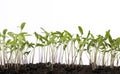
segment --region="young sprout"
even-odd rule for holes
[[[23,31],[24,28],[26,23],[24,22],[19,26],[20,30],[19,33],[10,32],[5,29],[1,32],[0,33],[0,64],[5,66],[4,67],[8,68],[9,65],[6,67],[5,64],[15,64],[16,69],[17,69],[19,68],[19,64],[23,64],[28,63],[28,59],[29,61],[29,63],[34,63],[35,55],[37,51],[35,50],[38,48],[39,59],[39,63],[45,63],[49,62],[52,63],[52,67],[53,69],[53,64],[58,63],[72,64],[73,65],[78,62],[79,65],[84,65],[83,62],[83,53],[86,52],[88,52],[85,54],[88,54],[88,58],[89,62],[92,67],[93,70],[97,68],[98,65],[107,66],[109,63],[110,61],[110,68],[114,68],[115,64],[118,66],[120,62],[120,37],[113,39],[110,33],[110,30],[106,31],[105,36],[99,35],[96,36],[96,37],[88,31],[87,35],[85,37],[83,30],[81,26],[78,26],[79,34],[74,35],[69,32],[70,31],[65,30],[61,32],[60,31],[50,32],[49,32],[43,28],[41,28],[42,32],[40,34],[36,32],[34,32],[34,34],[36,41],[35,43],[28,41],[26,37],[31,35],[26,32]],[[29,56],[29,60],[28,58]]]
[[[108,53],[109,52],[108,47],[109,49],[108,45],[110,44],[107,43],[107,39],[109,36],[109,34],[110,30],[109,30],[107,31],[106,32],[106,33],[102,40],[103,40],[103,41],[102,45],[100,49],[102,50],[99,50],[103,53],[102,56],[102,66],[105,66],[105,57],[106,53]]]
[[[90,33],[90,37],[87,42],[86,46],[86,50],[89,55],[88,59],[89,57],[89,64],[92,65],[92,50],[94,45],[93,42],[94,37],[93,34]]]
[[[95,48],[94,52],[95,50],[94,57],[94,62],[93,60],[94,64],[93,62],[93,68],[94,70],[97,66],[97,57],[99,50],[103,45],[104,39],[104,37],[100,35],[98,35],[96,39],[93,40],[93,47]],[[98,60],[98,62],[99,62],[99,61]]]
[[[117,67],[119,63],[119,59],[120,55],[119,57],[120,53],[120,37],[119,37],[117,38],[116,38],[114,43],[115,45],[115,52],[116,50],[115,54],[116,53],[114,61],[115,61],[115,58],[117,62],[116,63]],[[111,68],[113,68],[112,65]]]
[[[63,47],[63,51],[65,54],[65,62],[69,64],[70,63],[69,59],[70,55],[70,50],[68,49],[68,45],[72,38],[72,36],[68,31],[64,30],[61,35],[60,38],[60,43],[62,43]],[[68,52],[68,56],[67,54]]]
[[[22,23],[21,25],[20,32],[18,34],[13,32],[9,32],[7,33],[9,37],[9,40],[7,42],[9,50],[10,48],[9,54],[10,52],[9,62],[12,63],[17,63],[17,66],[19,64],[23,64],[24,62],[23,61],[24,53],[28,51],[25,51],[25,49],[27,45],[28,41],[26,40],[26,36],[30,36],[31,35],[26,32],[24,32],[22,31],[25,25],[25,24]],[[13,60],[14,58],[14,62]],[[24,25],[24,26],[23,27],[23,25]]]
[[[112,38],[111,33],[110,35],[110,30],[108,30],[106,37],[106,39],[110,42],[108,43],[109,47],[109,51],[111,56],[110,60],[111,58],[110,63],[110,68],[113,68],[114,66],[114,62],[116,54],[117,54],[116,49],[116,40]]]
[[[7,49],[6,42],[7,34],[6,36],[7,33],[7,29],[5,29],[1,32],[3,33],[0,33],[0,47],[1,57],[0,58],[1,62],[1,66],[3,64],[4,66],[7,62],[5,61],[9,60],[7,58]],[[2,60],[3,60],[3,61],[2,62]]]
[[[64,45],[63,42],[62,38],[63,40],[63,32],[57,31],[55,32],[51,32],[51,33],[53,36],[52,41],[54,39],[54,42],[56,50],[58,51],[54,52],[57,54],[56,52],[59,51],[58,52],[58,62],[60,63],[61,61],[61,64],[63,60],[60,59],[63,59],[63,54],[62,45]],[[54,37],[55,37],[56,38],[54,38]]]
[[[78,46],[79,58],[80,56],[79,60],[79,64],[82,65],[83,65],[82,56],[84,49],[84,48],[86,44],[87,38],[83,38],[83,30],[81,26],[78,26],[78,29],[80,33],[80,35],[78,34],[76,35],[76,39],[78,43]]]

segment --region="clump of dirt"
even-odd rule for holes
[[[92,70],[92,66],[90,65],[81,65],[83,66],[77,65],[69,65],[57,63],[56,64],[46,63],[39,63],[35,64],[22,64],[24,65],[16,64],[18,65],[14,64],[7,64],[3,66],[0,66],[0,74],[120,74],[120,67],[114,67],[112,70],[108,65],[107,67],[99,66],[94,70]]]

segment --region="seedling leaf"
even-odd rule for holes
[[[83,34],[83,30],[81,26],[78,26],[79,31],[82,36]]]
[[[23,22],[20,27],[21,29],[22,31],[23,29],[24,28],[26,23],[24,22]]]
[[[14,38],[14,34],[15,33],[11,32],[6,33],[11,37]]]
[[[3,35],[5,35],[7,31],[7,29],[4,29],[3,31]]]
[[[63,47],[64,51],[66,49],[67,45],[66,43]]]
[[[45,45],[38,43],[37,42],[36,46],[41,46],[41,47]]]
[[[36,32],[34,32],[36,38],[38,39],[38,33]]]

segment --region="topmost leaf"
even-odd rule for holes
[[[81,34],[82,36],[83,34],[83,30],[81,26],[78,26],[79,31]]]
[[[4,29],[3,31],[3,35],[5,35],[7,31],[7,29]]]
[[[39,37],[38,38],[38,33],[36,32],[34,32],[35,37],[38,39]]]
[[[72,35],[70,34],[71,33],[66,30],[63,31],[71,38],[72,38]]]
[[[44,33],[48,34],[48,33],[44,28],[40,27],[41,29]]]
[[[110,32],[110,30],[108,30],[107,32],[106,30],[105,39],[109,38]]]
[[[106,30],[105,38],[106,40],[107,38],[112,45],[113,41],[112,37],[110,33],[110,30],[108,30],[107,32]]]
[[[43,32],[44,34],[45,32],[46,38],[47,38],[49,34],[44,28],[40,27]]]
[[[26,23],[24,22],[23,22],[20,27],[20,28],[22,31]]]

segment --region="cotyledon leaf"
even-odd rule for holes
[[[81,34],[82,36],[83,34],[83,30],[81,26],[78,26],[78,29]]]
[[[26,23],[24,22],[23,22],[20,27],[21,30],[23,30],[23,28],[24,28]]]

